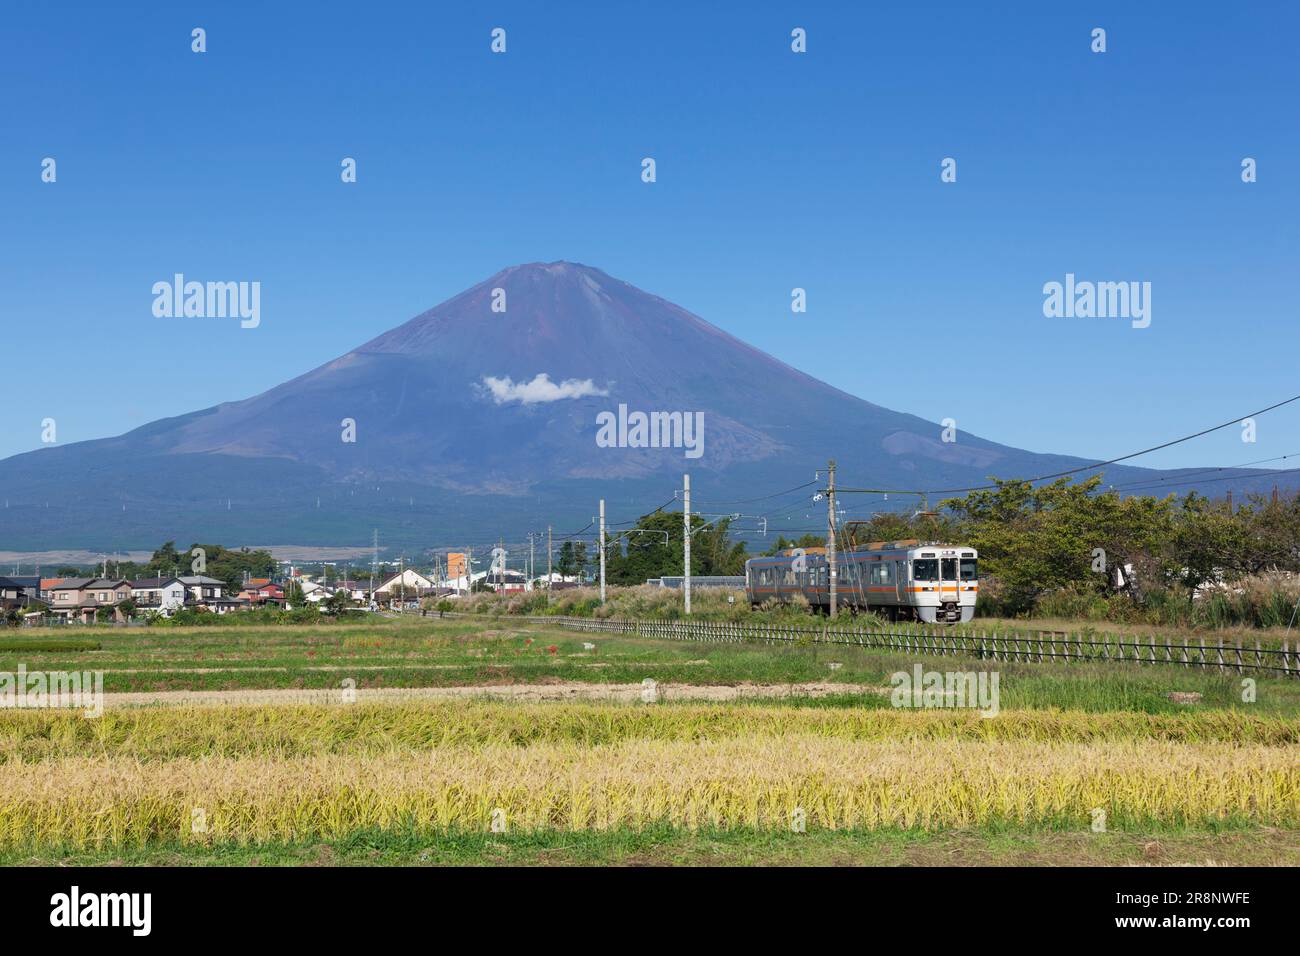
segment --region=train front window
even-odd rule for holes
[[[963,581],[977,581],[977,559],[973,558],[962,558],[960,562],[960,579]]]
[[[919,581],[933,581],[938,579],[939,564],[938,559],[918,559],[913,562],[913,579]]]
[[[942,558],[942,580],[956,580],[957,576],[957,559],[953,558]]]

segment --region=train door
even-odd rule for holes
[[[939,602],[942,607],[950,602],[955,605],[959,602],[960,590],[958,560],[956,556],[941,558],[940,563]]]
[[[896,585],[896,597],[899,605],[910,605],[908,588],[909,584],[909,560],[903,559],[895,563]]]

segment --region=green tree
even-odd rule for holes
[[[322,602],[323,606],[327,613],[336,615],[340,614],[352,606],[352,601],[346,590],[340,588]]]
[[[1220,580],[1230,580],[1240,575],[1247,541],[1246,526],[1223,506],[1218,505],[1191,491],[1180,503],[1170,544],[1175,577],[1185,590],[1190,604],[1200,586]]]
[[[305,606],[306,600],[301,582],[296,577],[289,580],[284,589],[285,601],[286,606],[290,608],[299,608]]]
[[[658,511],[641,517],[635,527],[618,533],[607,542],[606,580],[611,584],[636,585],[657,577],[682,575],[685,569],[682,514]],[[731,541],[729,532],[730,520],[725,518],[712,523],[700,515],[692,515],[691,575],[732,575],[742,573],[746,556],[746,544]]]

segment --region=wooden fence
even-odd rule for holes
[[[700,642],[859,646],[911,654],[945,655],[1014,662],[1099,662],[1178,666],[1266,676],[1300,678],[1300,640],[1282,643],[1279,648],[1262,648],[1257,640],[1252,647],[1236,642],[1162,638],[1115,635],[1087,635],[1056,631],[1025,633],[975,631],[908,626],[872,628],[838,625],[815,627],[776,624],[705,621],[651,620],[630,621],[556,616],[511,617],[511,619],[581,631]],[[475,615],[445,612],[446,616],[470,618]]]

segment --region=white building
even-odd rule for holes
[[[140,579],[131,582],[131,596],[140,610],[156,610],[168,616],[185,605],[187,593],[187,587],[179,578],[166,578]]]

